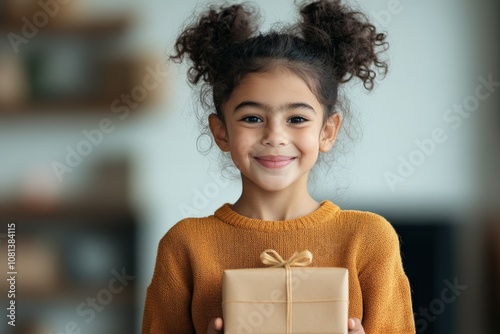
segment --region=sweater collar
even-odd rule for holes
[[[316,210],[307,215],[293,219],[277,221],[269,221],[251,218],[243,216],[232,210],[230,204],[226,203],[214,212],[214,216],[224,222],[224,223],[246,229],[257,230],[270,232],[303,229],[315,227],[329,221],[336,216],[340,209],[339,207],[330,201],[324,199]]]

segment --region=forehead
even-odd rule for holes
[[[321,104],[307,82],[302,77],[285,67],[281,66],[262,72],[254,72],[246,74],[240,81],[231,94],[226,104],[229,107],[245,100],[261,102],[271,105],[298,102],[306,102],[320,107]]]

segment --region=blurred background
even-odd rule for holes
[[[207,216],[224,203],[236,200],[240,191],[238,181],[222,178],[215,156],[203,156],[197,150],[196,96],[186,83],[186,67],[167,63],[166,58],[184,20],[206,1],[112,0],[0,0],[0,314],[1,333],[139,333],[146,288],[153,272],[158,241],[173,224],[186,216]],[[401,237],[404,266],[412,286],[417,333],[499,333],[500,309],[500,87],[497,2],[492,0],[466,1],[358,0],[355,4],[371,17],[377,27],[389,33],[391,69],[371,94],[364,94],[359,84],[351,84],[345,91],[363,134],[356,143],[343,138],[344,147],[328,176],[320,173],[310,189],[318,200],[329,199],[346,209],[371,210],[387,217]],[[259,1],[265,31],[276,21],[291,22],[297,17],[291,0]],[[8,257],[9,224],[15,224],[16,256],[16,327],[8,325],[9,304]]]

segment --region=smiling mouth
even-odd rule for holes
[[[260,157],[255,157],[258,163],[264,167],[272,169],[277,169],[285,167],[295,160],[296,159],[295,157],[283,156],[262,156]]]

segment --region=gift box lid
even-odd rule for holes
[[[232,302],[243,301],[248,302],[255,301],[262,302],[266,301],[277,302],[286,302],[286,270],[283,268],[258,268],[254,269],[232,269],[224,271],[223,282],[224,287],[223,292],[223,302]],[[348,301],[348,271],[344,268],[309,267],[305,268],[291,268],[291,284],[293,295],[293,302],[337,300],[340,301]]]

